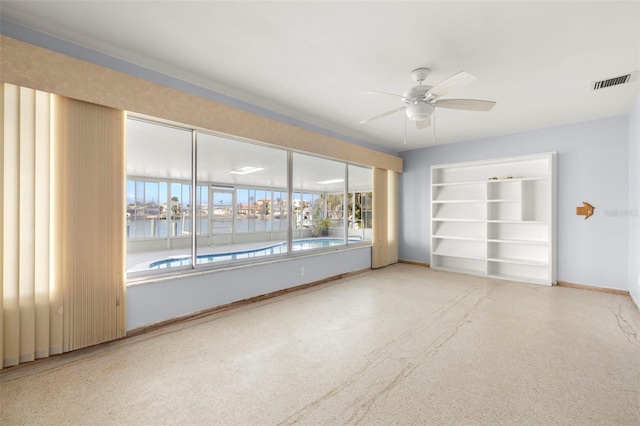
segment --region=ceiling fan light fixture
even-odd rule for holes
[[[429,118],[433,112],[434,108],[431,104],[427,103],[420,103],[416,104],[410,105],[406,107],[406,114],[409,119],[416,121],[420,121]]]

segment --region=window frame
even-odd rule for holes
[[[126,175],[126,183],[133,181],[134,189],[140,181],[145,189],[148,183],[156,183],[158,187],[158,194],[163,183],[167,184],[167,214],[171,210],[170,203],[173,184],[181,184],[181,196],[187,186],[189,199],[195,201],[189,203],[190,231],[187,235],[172,236],[169,224],[173,224],[174,219],[167,220],[166,236],[146,236],[146,230],[143,230],[144,237],[130,238],[127,233],[126,241],[128,246],[130,240],[161,240],[182,239],[190,239],[191,262],[187,265],[154,270],[126,271],[127,285],[153,278],[164,276],[183,275],[196,272],[213,271],[230,267],[261,263],[268,261],[290,258],[371,245],[371,241],[366,239],[355,241],[349,238],[349,167],[354,166],[372,169],[372,167],[352,163],[342,160],[274,146],[184,125],[170,124],[147,117],[141,117],[134,114],[128,114],[126,119],[140,121],[153,125],[165,126],[191,132],[192,136],[191,163],[191,180],[162,178],[147,176]],[[203,187],[229,187],[233,192],[233,229],[234,239],[237,232],[237,218],[238,190],[261,191],[269,191],[270,206],[273,207],[276,194],[280,195],[280,216],[286,210],[286,220],[280,219],[280,227],[286,223],[286,229],[274,229],[273,211],[269,215],[269,224],[265,224],[265,230],[248,229],[240,234],[286,233],[287,251],[283,253],[239,259],[216,261],[204,264],[197,262],[198,248],[197,241],[202,234],[194,219],[198,209],[198,193]],[[295,166],[293,158],[294,153],[331,161],[345,165],[343,191],[339,194],[342,198],[343,209],[341,218],[344,244],[332,246],[299,250],[292,250],[292,242],[296,240],[294,233],[303,228],[296,228],[293,202],[298,193],[304,202],[305,196],[310,196],[310,207],[314,200],[325,198],[330,193],[317,190],[301,189],[292,180],[292,171]],[[199,133],[235,142],[248,144],[286,152],[288,188],[242,184],[229,185],[216,182],[205,182],[197,180],[198,142]],[[134,205],[137,205],[137,190],[134,196]],[[209,210],[213,201],[208,199]],[[206,232],[210,234],[210,223]],[[160,205],[160,195],[156,204]],[[286,199],[282,199],[281,195],[286,195]],[[127,249],[125,257],[129,254]]]

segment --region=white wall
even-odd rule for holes
[[[628,217],[629,221],[629,266],[628,289],[637,306],[640,307],[640,95],[636,100],[629,117],[629,213]]]
[[[629,218],[624,214],[629,208],[629,116],[616,117],[466,142],[403,152],[404,170],[399,182],[400,240],[399,259],[429,262],[430,254],[430,165],[554,151],[558,152],[558,164],[557,274],[558,280],[581,284],[627,290],[629,262]],[[576,214],[576,207],[581,206],[583,200],[596,206],[595,214],[587,220]]]
[[[152,280],[140,284],[130,285],[127,289],[127,330],[133,329],[187,315],[219,306],[288,288],[371,267],[371,246],[327,252],[321,254],[304,256],[204,273],[193,276]],[[300,274],[304,267],[304,275]]]

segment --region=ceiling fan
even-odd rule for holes
[[[427,78],[431,70],[423,67],[412,70],[411,75],[418,85],[410,88],[401,95],[376,91],[364,92],[370,94],[381,94],[398,98],[406,105],[359,122],[363,124],[404,110],[407,117],[415,122],[418,129],[422,129],[431,126],[431,117],[436,107],[441,108],[475,111],[489,111],[494,107],[495,102],[486,100],[464,99],[440,99],[440,97],[455,89],[465,86],[476,80],[475,75],[462,71],[442,81],[435,86],[423,85],[423,81]]]

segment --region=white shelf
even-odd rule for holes
[[[491,180],[487,178],[486,180],[461,181],[457,182],[445,182],[435,183],[431,185],[434,187],[448,186],[465,185],[473,185],[490,183],[514,182],[523,181],[546,180],[550,178],[546,176],[532,176],[530,177],[515,177],[511,179],[500,179]]]
[[[540,180],[544,180],[548,179],[548,176],[531,176],[527,177],[515,177],[511,179],[506,179],[488,180],[489,183],[498,183],[502,182],[519,181],[527,181]]]
[[[470,237],[460,236],[453,236],[437,235],[433,235],[433,237],[431,238],[438,239],[448,239],[452,240],[473,241],[478,241],[482,242],[486,241],[485,238]]]
[[[495,257],[486,258],[488,261],[493,262],[509,263],[533,266],[547,267],[549,263],[546,261],[542,261],[531,259],[507,258]]]
[[[486,260],[486,257],[482,256],[477,256],[460,254],[448,253],[443,253],[435,252],[431,254],[433,255],[443,257],[451,257],[467,259],[476,260]]]
[[[476,223],[484,223],[487,221],[484,219],[462,218],[437,218],[436,217],[432,218],[433,221],[450,222],[457,222]]]
[[[549,245],[548,241],[532,240],[505,239],[499,239],[489,238],[485,241],[492,243],[516,244],[530,245],[543,246],[547,246]]]
[[[538,220],[506,220],[490,219],[486,221],[489,223],[495,223],[516,224],[531,224],[542,225],[546,225],[550,222],[546,221]]]
[[[431,171],[431,247],[432,253],[431,264],[434,269],[488,276],[503,279],[549,285],[555,283],[555,168],[556,161],[555,152],[523,156],[432,166]],[[490,176],[498,176],[496,180],[489,180]]]
[[[488,203],[504,203],[521,202],[521,200],[519,199],[489,199],[485,201]]]
[[[484,203],[487,201],[483,199],[462,199],[460,200],[432,200],[432,203],[437,204],[462,203]]]

